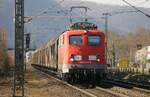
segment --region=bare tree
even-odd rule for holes
[[[112,42],[114,44],[116,49],[117,49],[117,53],[118,53],[120,58],[123,57],[125,57],[129,59],[130,60],[134,60],[135,53],[137,49],[137,44],[142,44],[140,45],[146,46],[150,45],[150,30],[142,28],[139,29],[135,32],[126,33],[122,33],[110,32],[109,36],[109,40],[108,45],[109,43],[109,49],[113,48],[112,47],[111,44],[112,46]]]
[[[6,31],[2,29],[0,29],[0,73],[7,76],[9,72],[9,67],[8,56],[6,46]]]

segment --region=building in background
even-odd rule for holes
[[[2,48],[6,48],[6,31],[4,29],[0,28],[0,45]]]
[[[6,41],[6,31],[4,29],[0,28],[0,73],[3,72],[3,69],[5,66],[7,56],[7,52]]]
[[[136,67],[145,68],[150,68],[150,46],[148,46],[141,48],[141,49],[136,51],[135,57],[135,61],[139,66]]]
[[[3,58],[4,52],[6,49],[6,31],[4,29],[0,28],[0,62],[1,62]]]
[[[14,66],[14,49],[13,48],[9,48],[8,50],[7,45],[7,35],[5,30],[0,28],[0,71],[3,71],[4,70],[4,66],[8,65],[6,66],[9,68],[15,67]]]

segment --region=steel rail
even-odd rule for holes
[[[141,91],[139,92],[144,92],[150,94],[150,90],[149,89],[145,89],[137,87],[133,85],[126,83],[117,82],[108,80],[105,80],[104,83],[113,84],[123,88],[130,88],[134,90]]]
[[[70,87],[88,96],[93,97],[97,97],[97,96],[90,93],[84,90],[70,84],[64,81],[59,79],[56,77],[52,76],[49,74],[45,72],[41,71],[41,70],[34,67],[36,71],[37,70],[39,72],[43,73],[44,75],[48,75],[47,76],[52,78]]]
[[[94,93],[93,94],[94,91],[93,91],[89,89],[82,89],[76,86],[70,84],[60,79],[56,76],[52,76],[57,74],[55,73],[50,71],[48,72],[43,72],[46,71],[41,69],[43,68],[38,68],[38,66],[33,66],[35,69],[36,70],[44,74],[45,75],[46,75],[64,84],[82,93],[88,96],[93,97],[99,97],[100,95],[96,95],[97,94],[98,94],[98,93],[94,92],[97,93],[95,95]],[[129,97],[129,96],[122,94],[114,92],[110,90],[98,87],[96,87],[95,90],[97,90],[101,92],[105,92],[116,97]]]

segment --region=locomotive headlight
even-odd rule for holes
[[[70,58],[70,61],[74,61],[74,55],[72,54]]]
[[[70,58],[70,61],[74,61],[74,58]]]
[[[100,59],[97,59],[98,62],[100,62]]]
[[[100,61],[100,55],[97,55],[97,59],[96,59],[99,63]]]

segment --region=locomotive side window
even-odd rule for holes
[[[71,45],[78,45],[78,46],[82,45],[82,36],[80,35],[74,35],[70,36],[70,39],[69,40]]]
[[[88,36],[88,45],[93,45],[94,46],[99,45],[101,40],[100,36]]]
[[[64,44],[64,34],[62,37],[62,44]]]
[[[64,45],[64,35],[63,35],[59,37],[59,41],[58,46],[60,47]]]

